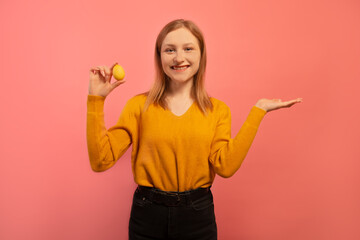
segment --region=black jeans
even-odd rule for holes
[[[168,206],[151,201],[145,197],[137,189],[134,194],[129,225],[129,240],[163,240],[167,239],[176,240],[217,240],[217,228],[214,211],[213,195],[210,190],[203,196],[198,199],[177,206]],[[186,194],[188,192],[181,192]]]

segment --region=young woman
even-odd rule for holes
[[[116,125],[106,130],[104,122],[103,107],[106,96],[114,89],[126,81],[111,82],[113,67],[99,66],[90,69],[89,95],[87,101],[87,140],[90,163],[93,171],[104,171],[113,166],[132,144],[131,162],[134,179],[138,186],[134,193],[129,226],[129,239],[217,239],[217,228],[214,211],[213,198],[210,188],[217,174],[223,177],[230,177],[238,170],[249,150],[261,121],[266,113],[273,110],[290,106],[302,101],[299,99],[283,102],[279,99],[260,99],[251,109],[245,122],[235,138],[231,139],[231,116],[229,107],[223,102],[208,95],[204,87],[204,76],[206,65],[206,50],[203,35],[199,29],[193,22],[180,19],[168,23],[158,35],[155,48],[156,78],[153,87],[148,92],[137,95],[128,100]]]

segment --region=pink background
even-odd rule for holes
[[[226,102],[232,110],[232,133],[234,137],[244,122],[252,106],[261,98],[279,98],[286,100],[301,97],[305,100],[289,109],[282,109],[268,113],[261,124],[258,134],[241,168],[231,179],[216,177],[213,187],[216,215],[220,239],[272,240],[337,239],[360,240],[360,147],[359,107],[360,53],[360,2],[356,0],[318,0],[208,1],[121,1],[117,0],[91,1],[29,1],[9,0],[0,2],[1,133],[0,202],[0,239],[8,240],[27,239],[64,239],[105,240],[126,239],[132,196],[135,187],[130,166],[130,150],[108,172],[96,173],[90,169],[86,143],[86,102],[90,67],[119,62],[125,69],[127,82],[109,95],[105,105],[106,124],[108,128],[115,124],[126,101],[135,94],[148,90],[153,81],[153,52],[156,35],[165,24],[176,18],[190,19],[199,25],[205,35],[208,52],[208,63],[206,85],[211,95]]]

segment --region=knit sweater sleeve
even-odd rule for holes
[[[226,105],[225,105],[218,121],[211,149],[210,158],[209,159],[213,166],[216,173],[224,178],[231,177],[239,169],[249,150],[257,132],[259,126],[266,113],[266,111],[260,108],[253,106],[246,120],[233,140],[231,137],[231,115],[230,108]]]
[[[104,105],[105,97],[92,95],[88,95],[87,102],[87,125],[86,129],[87,135],[87,144],[90,163],[92,169],[96,172],[101,172],[111,168],[130,146],[133,140],[133,137],[136,133],[138,120],[134,111],[134,100],[130,99],[126,104],[121,113],[119,120],[113,127],[106,129],[104,119]]]

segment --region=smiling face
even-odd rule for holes
[[[177,82],[181,82],[192,81],[194,76],[198,72],[200,61],[201,53],[197,38],[188,30],[185,28],[180,28],[167,34],[161,46],[161,61],[163,70],[168,77],[173,81]]]

